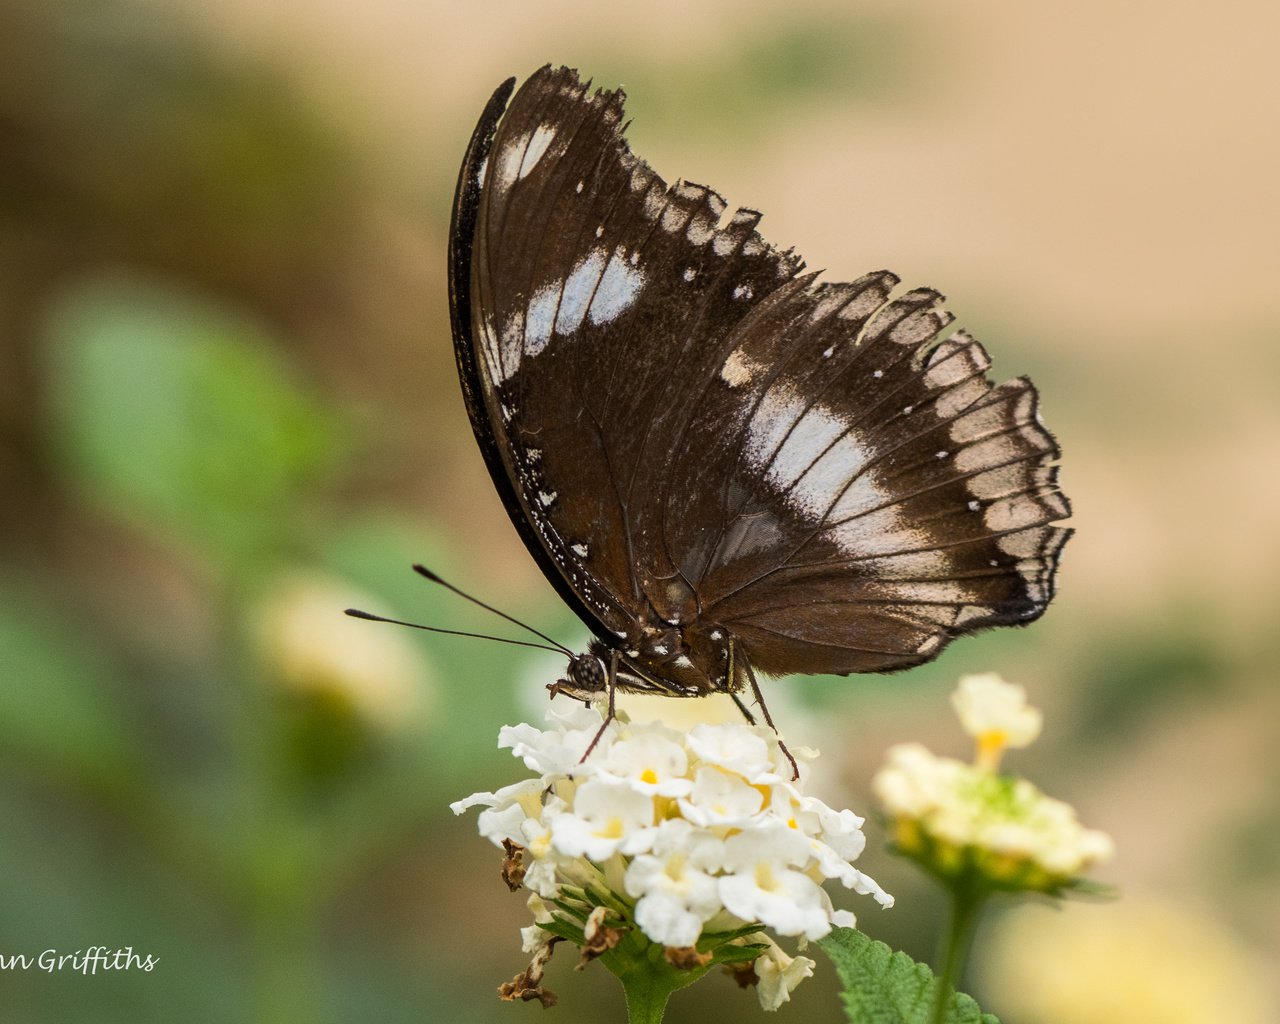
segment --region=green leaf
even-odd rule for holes
[[[568,922],[560,918],[553,917],[550,921],[540,922],[538,926],[543,930],[551,934],[580,946],[586,942],[582,929],[575,927]]]
[[[54,438],[71,482],[95,502],[144,529],[195,545],[224,564],[252,557],[287,542],[297,499],[332,470],[338,429],[333,413],[297,382],[274,341],[260,326],[226,309],[154,283],[111,278],[80,286],[55,305],[49,323],[55,403]]]
[[[751,943],[747,944],[727,944],[717,947],[712,953],[712,959],[707,966],[748,964],[753,962],[770,947],[762,943]]]
[[[835,964],[843,985],[842,997],[849,1021],[859,1024],[929,1024],[932,1008],[940,982],[928,967],[855,930],[838,928],[819,943]],[[946,1024],[1000,1024],[995,1016],[983,1013],[972,998],[957,992],[952,998],[945,1017]]]

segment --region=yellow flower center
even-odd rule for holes
[[[595,835],[602,838],[620,838],[623,833],[623,823],[621,818],[615,817],[607,820],[605,824],[595,832]]]
[[[975,760],[976,765],[984,770],[994,772],[998,767],[1008,739],[1005,730],[993,729],[979,734],[977,738]]]
[[[779,888],[779,884],[772,870],[772,866],[767,862],[759,862],[756,866],[755,874],[757,886],[762,890],[767,891],[773,891]]]

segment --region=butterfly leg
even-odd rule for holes
[[[615,704],[616,682],[619,655],[617,650],[611,650],[609,667],[606,685],[607,691],[607,714],[602,724],[580,759],[579,764],[584,763],[597,746],[605,731],[615,718]]]
[[[779,748],[791,765],[793,772],[793,781],[799,778],[798,764],[778,732],[777,728],[771,717],[754,673],[749,661],[744,658],[742,664],[747,678],[750,684],[754,699],[762,714],[766,723],[777,737]],[[749,723],[754,724],[754,720],[735,694],[735,701],[746,717]],[[730,661],[733,662],[733,647],[731,643],[730,650]]]
[[[756,725],[756,720],[740,697],[735,693],[730,695],[738,708],[749,725]]]
[[[732,683],[735,678],[735,647],[731,640],[728,647],[728,664],[725,678],[726,682],[725,688],[749,725],[756,725],[756,720],[746,705],[738,695]]]

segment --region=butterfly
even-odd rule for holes
[[[449,240],[450,303],[455,354],[470,422],[494,483],[524,543],[558,593],[595,636],[551,689],[587,701],[620,689],[689,698],[712,694],[751,691],[766,714],[755,674],[891,672],[931,660],[954,638],[993,626],[1028,623],[1050,602],[1070,508],[1057,483],[1057,443],[1039,420],[1036,390],[1026,377],[992,385],[987,352],[941,308],[942,295],[928,288],[901,289],[896,275],[878,270],[846,284],[821,281],[793,251],[778,251],[758,233],[759,212],[734,208],[708,187],[681,180],[670,185],[630,150],[624,135],[623,91],[593,90],[571,69],[546,66],[514,92],[515,78],[501,84],[482,113],[460,169]]]

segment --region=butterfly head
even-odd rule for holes
[[[602,659],[594,651],[571,656],[566,672],[566,677],[558,680],[548,688],[552,696],[563,693],[574,699],[589,702],[606,691],[608,683],[608,672]]]

